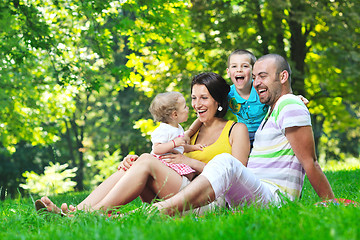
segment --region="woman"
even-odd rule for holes
[[[164,160],[170,163],[185,163],[195,170],[197,174],[201,173],[206,163],[218,154],[226,152],[231,154],[246,166],[249,152],[249,139],[247,129],[245,125],[241,123],[237,123],[223,119],[228,108],[227,96],[229,91],[229,86],[223,78],[217,74],[213,73],[203,73],[194,77],[191,86],[191,90],[192,106],[196,112],[199,119],[203,124],[191,139],[191,144],[200,144],[206,146],[200,151],[191,152],[185,155],[173,154],[163,157]],[[119,167],[120,170],[112,175],[101,184],[84,200],[76,207],[70,205],[69,210],[65,202],[61,207],[62,211],[45,196],[36,202],[38,208],[45,208],[49,211],[58,213],[72,211],[76,209],[89,211],[100,210],[107,210],[118,206],[127,204],[139,196],[145,202],[150,202],[156,198],[166,199],[178,192],[190,182],[187,178],[181,176],[150,154],[144,154],[139,157],[136,155],[129,155],[124,158]]]

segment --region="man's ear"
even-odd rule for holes
[[[280,82],[283,84],[287,81],[289,77],[289,73],[285,70],[283,70],[280,74]]]

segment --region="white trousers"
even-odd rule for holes
[[[231,207],[235,207],[239,205],[255,203],[258,204],[266,205],[270,203],[280,204],[280,198],[278,194],[279,190],[277,186],[271,184],[260,180],[252,171],[248,169],[238,160],[228,153],[224,153],[214,157],[205,167],[201,175],[208,179],[215,193],[216,198],[225,194],[225,200]]]

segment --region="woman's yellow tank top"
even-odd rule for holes
[[[230,144],[229,137],[229,132],[234,122],[235,121],[228,121],[223,129],[221,134],[215,143],[211,144],[211,145],[204,148],[203,147],[203,151],[194,151],[186,153],[184,153],[184,155],[190,158],[198,160],[207,163],[213,158],[217,155],[223,153],[232,153],[232,148]],[[194,145],[196,141],[199,131],[197,131],[192,137],[190,141],[191,144]]]

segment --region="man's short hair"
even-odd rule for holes
[[[258,61],[268,59],[270,58],[275,60],[276,68],[277,66],[276,73],[280,73],[285,70],[287,71],[289,75],[288,79],[290,84],[291,84],[291,69],[289,64],[285,58],[278,54],[268,54],[259,58]]]

